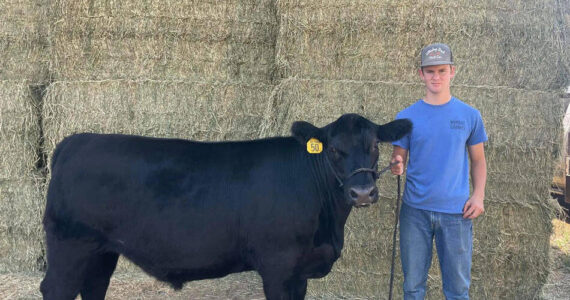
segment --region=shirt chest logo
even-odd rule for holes
[[[465,128],[465,121],[461,120],[450,120],[450,129],[457,130],[464,130]]]

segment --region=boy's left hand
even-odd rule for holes
[[[471,197],[466,203],[463,209],[463,217],[465,218],[474,219],[484,212],[484,208],[483,197],[475,195],[472,195]]]

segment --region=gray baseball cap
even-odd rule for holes
[[[448,45],[441,43],[437,43],[426,46],[422,49],[421,54],[421,67],[437,65],[443,65],[448,64],[453,65],[453,57],[451,49]]]

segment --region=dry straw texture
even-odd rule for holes
[[[34,0],[30,1],[14,0],[5,0],[0,2],[0,60],[2,63],[0,70],[0,80],[23,80],[34,83],[44,83],[48,80],[47,31],[47,0]]]
[[[60,82],[50,85],[44,101],[43,118],[45,145],[46,153],[51,154],[57,143],[70,134],[81,132],[112,133],[134,134],[161,137],[173,137],[207,141],[224,140],[252,139],[259,136],[259,127],[273,86],[262,84],[245,84],[217,82],[206,83],[191,82],[114,80],[99,82]]]
[[[559,63],[568,66],[568,55],[561,37],[567,29],[559,20],[560,12],[557,1],[444,1],[440,0],[418,1],[397,1],[387,0],[365,1],[317,1],[283,0],[277,2],[280,19],[280,34],[277,45],[276,63],[280,77],[296,76],[317,79],[389,80],[407,82],[415,80],[421,46],[438,41],[451,44],[456,54],[456,63],[461,71],[454,82],[458,84],[505,86],[521,88],[544,89],[558,88],[566,83],[567,72],[560,68]]]
[[[41,267],[42,245],[41,215],[43,203],[40,194],[41,179],[36,171],[36,164],[38,159],[39,139],[39,121],[35,103],[26,84],[22,82],[0,81],[0,208],[0,261],[0,273],[23,270],[36,270]]]
[[[268,82],[272,79],[274,66],[273,62],[277,25],[275,18],[275,10],[270,1],[147,1],[143,3],[136,1],[83,1],[59,0],[53,3],[54,19],[52,38],[52,71],[57,80],[145,79],[173,80],[216,80]]]

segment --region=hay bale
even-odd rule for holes
[[[435,41],[448,42],[453,48],[457,65],[461,72],[457,76],[455,82],[459,84],[502,86],[537,89],[556,89],[567,84],[569,69],[559,68],[560,64],[568,63],[564,42],[559,35],[569,29],[552,17],[560,14],[557,1],[456,1],[452,2],[439,0],[421,1],[310,1],[289,0],[278,2],[280,34],[277,44],[276,61],[279,77],[298,76],[304,78],[344,80],[382,80],[400,82],[415,82],[420,48]]]
[[[29,271],[38,270],[43,266],[42,255],[42,245],[43,235],[41,227],[42,207],[43,203],[40,191],[43,181],[36,167],[37,162],[40,137],[40,129],[36,105],[26,84],[22,82],[0,81],[0,153],[0,208],[0,269],[0,273],[15,271]]]
[[[44,129],[47,149],[51,149],[64,137],[73,133],[85,131],[103,133],[118,133],[185,138],[197,140],[225,140],[250,139],[258,136],[258,128],[273,86],[261,84],[254,85],[218,82],[206,83],[162,81],[126,81],[119,80],[96,82],[58,82],[51,85],[46,94],[43,113]]]
[[[47,83],[48,77],[47,20],[48,6],[46,0],[34,0],[32,1],[3,1],[0,5],[0,61],[2,61],[2,68],[0,68],[0,80],[27,80],[33,83]]]
[[[547,201],[554,155],[554,145],[560,134],[560,121],[565,110],[557,92],[531,91],[500,87],[476,87],[460,85],[452,88],[452,94],[481,110],[489,137],[486,149],[488,168],[488,182],[486,192],[486,214],[475,222],[472,297],[485,299],[520,298],[532,298],[544,283],[549,269],[548,260],[550,225],[553,212]],[[423,93],[422,84],[342,80],[317,80],[290,78],[283,81],[275,90],[262,127],[265,136],[286,135],[293,120],[308,120],[319,126],[325,125],[343,113],[352,112],[359,113],[379,123],[389,122],[397,112],[416,101]],[[346,242],[342,257],[327,277],[310,283],[309,292],[311,296],[319,298],[344,297],[382,298],[388,291],[391,250],[391,236],[394,220],[396,179],[389,174],[379,180],[381,199],[377,205],[365,210],[357,210],[350,216],[346,226]],[[428,296],[432,299],[441,298],[441,283],[438,262],[434,260],[428,282]],[[387,165],[391,151],[391,145],[381,147],[380,166]],[[398,262],[396,277],[396,287],[402,286],[402,273]],[[396,288],[395,294],[400,297],[400,288]]]
[[[172,137],[206,141],[251,139],[259,136],[259,127],[273,86],[262,84],[242,84],[218,82],[207,83],[160,81],[117,81],[95,82],[58,82],[51,85],[47,91],[44,104],[43,117],[45,144],[45,151],[50,156],[56,144],[69,134],[80,132],[115,133],[133,134],[160,137]]]
[[[557,11],[555,17],[559,25],[559,31],[554,33],[560,40],[562,44],[561,48],[562,52],[561,59],[561,67],[564,67],[566,70],[566,78],[568,81],[568,74],[570,71],[570,7],[570,0],[563,0],[561,1],[557,1]]]
[[[42,195],[43,180],[38,173],[34,178],[3,180],[0,181],[0,205],[2,205],[2,210],[0,213],[0,273],[40,271],[44,269],[45,262],[44,259],[44,233],[41,225],[44,207],[44,201]]]
[[[552,151],[554,144],[558,143],[562,128],[561,121],[564,117],[565,107],[557,91],[522,90],[505,88],[458,86],[451,90],[460,98],[469,99],[465,101],[478,108],[484,118],[486,129],[494,134],[489,139],[488,146],[493,147],[507,146],[511,149],[516,148],[528,148],[537,150]]]
[[[239,0],[219,2],[172,1],[150,1],[143,4],[138,1],[79,1],[59,0],[54,2],[53,50],[52,70],[56,80],[150,79],[163,80],[227,81],[268,82],[272,80],[274,51],[277,26],[274,9],[269,0],[253,1]]]

